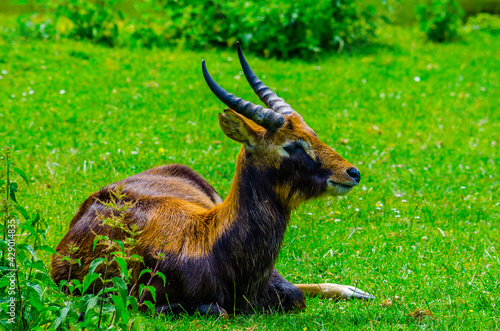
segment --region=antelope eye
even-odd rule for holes
[[[284,149],[287,153],[292,154],[297,152],[303,149],[299,144],[295,143],[292,144],[284,147]]]

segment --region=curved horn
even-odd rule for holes
[[[263,84],[261,80],[257,77],[250,67],[245,58],[241,49],[239,41],[237,42],[238,50],[238,54],[241,65],[246,78],[252,88],[257,95],[266,106],[271,109],[275,111],[284,115],[290,115],[293,111],[292,107],[288,104],[274,92],[270,90],[270,88]]]
[[[276,132],[284,123],[284,116],[271,110],[244,100],[233,95],[226,91],[215,82],[208,72],[204,60],[202,60],[202,69],[205,80],[212,91],[222,102],[230,108],[272,132]]]

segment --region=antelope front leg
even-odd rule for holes
[[[366,300],[371,299],[375,299],[375,297],[370,294],[352,286],[340,285],[336,284],[324,283],[322,284],[295,284],[295,286],[302,290],[305,295],[313,297],[317,297],[330,299],[331,298],[337,300],[354,298],[355,299],[362,299]]]

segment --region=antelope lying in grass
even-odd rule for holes
[[[54,255],[52,262],[52,277],[57,282],[67,279],[69,271],[72,277],[81,280],[88,271],[90,262],[105,253],[92,248],[95,235],[109,235],[110,229],[99,222],[99,217],[113,212],[103,204],[110,201],[112,192],[120,187],[128,200],[135,203],[124,218],[127,225],[135,224],[142,232],[139,236],[140,245],[136,247],[134,253],[140,255],[144,261],[134,273],[135,282],[146,283],[146,276],[139,277],[139,269],[153,269],[158,262],[155,257],[160,251],[166,258],[159,263],[158,268],[166,277],[166,283],[159,277],[153,278],[151,285],[156,288],[156,312],[218,315],[232,313],[277,310],[290,311],[306,308],[304,294],[338,298],[374,298],[370,295],[351,286],[330,284],[294,285],[283,278],[274,267],[292,211],[303,201],[325,195],[344,195],[360,182],[360,173],[355,167],[318,139],[316,133],[303,121],[302,117],[258,79],[249,66],[238,45],[239,58],[248,82],[267,108],[250,103],[225,91],[210,77],[203,60],[202,68],[205,79],[213,93],[230,108],[219,114],[219,126],[229,138],[242,144],[231,189],[226,199],[222,200],[212,187],[200,176],[184,165],[170,165],[157,167],[112,184],[93,194],[85,201],[72,221],[68,232],[56,248],[61,255],[68,255],[67,247],[71,242],[80,248],[74,257],[81,260],[81,267],[70,270],[69,262]]]

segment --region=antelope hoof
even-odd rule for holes
[[[338,286],[342,288],[341,293],[341,298],[344,299],[351,299],[351,298],[355,299],[370,300],[375,299],[375,297],[369,293],[363,291],[359,289],[352,286],[338,285]]]
[[[300,288],[308,294],[314,296],[318,296],[322,298],[339,300],[344,299],[361,299],[365,300],[374,299],[376,298],[374,296],[355,287],[351,286],[342,285],[327,283],[322,284],[306,285],[301,285]]]

